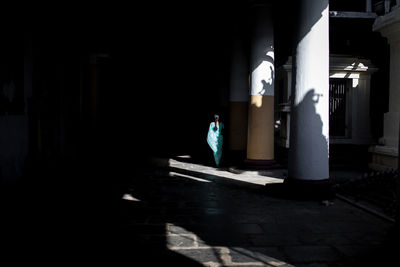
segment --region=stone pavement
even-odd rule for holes
[[[142,253],[147,263],[139,266],[162,266],[150,264],[157,259],[173,266],[355,266],[388,266],[393,260],[387,243],[393,224],[383,220],[338,199],[328,202],[293,199],[268,193],[265,184],[278,187],[282,182],[287,170],[261,171],[248,171],[235,174],[227,170],[176,160],[169,160],[169,166],[150,169],[140,174],[141,178],[134,180],[123,196],[119,209],[121,217],[119,224],[121,235],[135,243],[136,255]]]

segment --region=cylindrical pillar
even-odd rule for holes
[[[243,37],[237,36],[232,49],[231,71],[230,82],[229,111],[229,151],[236,153],[245,152],[247,143],[247,131],[248,97],[248,62]]]
[[[255,166],[268,166],[273,165],[274,161],[274,75],[275,71],[274,62],[274,37],[272,13],[272,5],[267,1],[256,1],[250,9],[252,21],[252,26],[250,52],[250,99],[248,121],[247,164]]]
[[[384,114],[383,135],[382,140],[384,144],[384,147],[379,146],[375,147],[378,154],[376,156],[381,166],[388,169],[397,167],[395,157],[399,157],[399,152],[397,148],[400,146],[399,136],[400,132],[399,124],[400,126],[400,69],[400,8],[394,8],[391,12],[386,15],[378,17],[373,24],[373,30],[381,33],[383,37],[387,38],[390,48],[389,99],[389,110]]]
[[[289,163],[288,170],[289,181],[300,182],[320,183],[329,182],[329,0],[300,0],[299,2],[297,27],[294,56],[291,116],[290,133]]]

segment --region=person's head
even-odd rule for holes
[[[214,116],[214,120],[217,121],[219,121],[219,115],[215,114]]]

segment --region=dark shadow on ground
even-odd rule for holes
[[[251,192],[258,193],[275,198],[281,199],[294,200],[319,201],[324,200],[333,200],[335,197],[335,193],[334,189],[331,185],[323,187],[319,185],[300,185],[298,184],[294,185],[285,183],[282,178],[282,183],[272,183],[262,186],[248,182],[236,180],[221,176],[190,170],[171,167],[170,170],[176,172],[187,175],[223,184],[227,186],[236,186],[243,190],[251,190]]]
[[[149,236],[155,238],[156,245],[163,247],[165,239],[161,237],[157,242],[157,235],[163,231],[166,224],[173,225],[178,233],[194,233],[200,238],[204,245],[243,248],[251,248],[245,251],[235,253],[243,257],[249,252],[254,253],[258,251],[257,246],[269,247],[268,253],[264,251],[264,255],[274,257],[283,261],[292,260],[279,249],[275,250],[271,247],[290,245],[293,240],[291,235],[297,235],[299,231],[305,231],[304,240],[312,239],[312,233],[306,233],[312,229],[313,222],[301,216],[293,215],[293,219],[299,221],[290,223],[293,229],[280,228],[274,223],[278,218],[273,216],[269,217],[264,213],[264,209],[273,209],[277,201],[286,201],[288,210],[298,197],[290,194],[286,189],[284,184],[277,184],[266,187],[254,185],[250,186],[243,182],[232,181],[223,177],[193,171],[174,168],[162,169],[157,175],[145,175],[143,179],[135,180],[130,187],[130,194],[141,201],[137,202],[122,202],[122,222],[127,224],[125,231],[131,231],[133,241],[144,239],[144,243],[149,242]],[[376,246],[371,251],[368,245],[363,248],[357,248],[357,253],[351,256],[341,255],[338,262],[332,263],[341,266],[372,266],[368,263],[376,264],[378,260],[388,261],[389,255],[386,247]],[[210,182],[201,182],[186,178],[185,175],[203,179]],[[265,216],[262,220],[255,223],[252,218]],[[314,197],[304,199],[305,201],[315,201]],[[187,250],[181,250],[185,252],[190,256]],[[308,245],[313,245],[311,240]],[[385,255],[384,259],[379,257]],[[193,241],[189,239],[189,243]]]
[[[158,224],[145,227],[130,223],[130,219],[139,220],[145,220],[149,214],[157,215],[157,207],[128,205],[122,200],[122,196],[131,180],[136,180],[135,184],[143,184],[140,188],[141,195],[151,194],[153,186],[157,191],[157,184],[149,184],[144,181],[144,177],[135,172],[127,178],[119,178],[124,173],[115,169],[118,165],[112,164],[106,164],[98,158],[81,162],[70,162],[61,164],[40,166],[38,162],[23,180],[15,182],[2,182],[0,187],[2,228],[1,229],[2,261],[6,266],[12,260],[13,264],[39,263],[43,266],[53,266],[63,264],[75,265],[77,262],[90,265],[124,266],[128,264],[134,266],[202,266],[198,262],[166,249],[165,222],[161,220]]]
[[[312,232],[315,222],[301,211],[302,204],[297,201],[292,201],[282,185],[258,186],[232,180],[219,176],[175,168],[156,168],[149,166],[131,172],[117,171],[113,168],[98,167],[99,162],[95,161],[84,167],[59,166],[46,172],[41,172],[43,183],[37,180],[16,185],[2,185],[1,197],[3,225],[1,241],[5,252],[4,260],[8,257],[14,257],[14,262],[39,262],[47,265],[63,263],[110,264],[116,265],[129,264],[136,266],[158,266],[160,261],[162,265],[185,266],[200,266],[198,259],[215,261],[222,264],[219,249],[204,248],[200,250],[169,250],[167,244],[180,247],[181,241],[186,246],[194,245],[194,240],[188,235],[186,240],[178,240],[180,234],[196,234],[198,246],[227,247],[232,248],[231,255],[235,261],[254,261],[262,259],[262,255],[289,262],[295,260],[287,255],[283,247],[293,245],[316,245]],[[358,254],[354,256],[341,255],[337,266],[355,266],[360,262],[365,263],[388,259],[389,247],[378,245],[372,247],[365,243],[367,249],[357,247]],[[320,204],[316,203],[313,218],[319,221],[325,216]],[[299,244],[293,237],[302,232],[303,241]],[[126,193],[139,201],[125,200],[121,197]],[[203,182],[190,179],[184,175],[202,179],[209,182]],[[282,218],[282,209],[287,209],[286,220]],[[89,182],[82,182],[85,176],[90,177]],[[117,176],[126,175],[124,179]],[[370,233],[366,230],[365,237]],[[380,259],[381,254],[386,258]]]

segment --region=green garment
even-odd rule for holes
[[[213,122],[211,123],[210,124],[209,129],[207,137],[207,142],[212,150],[213,152],[215,161],[217,166],[219,166],[222,155],[223,139],[223,135],[222,133],[224,126],[220,121],[219,126],[216,127],[214,122]]]

